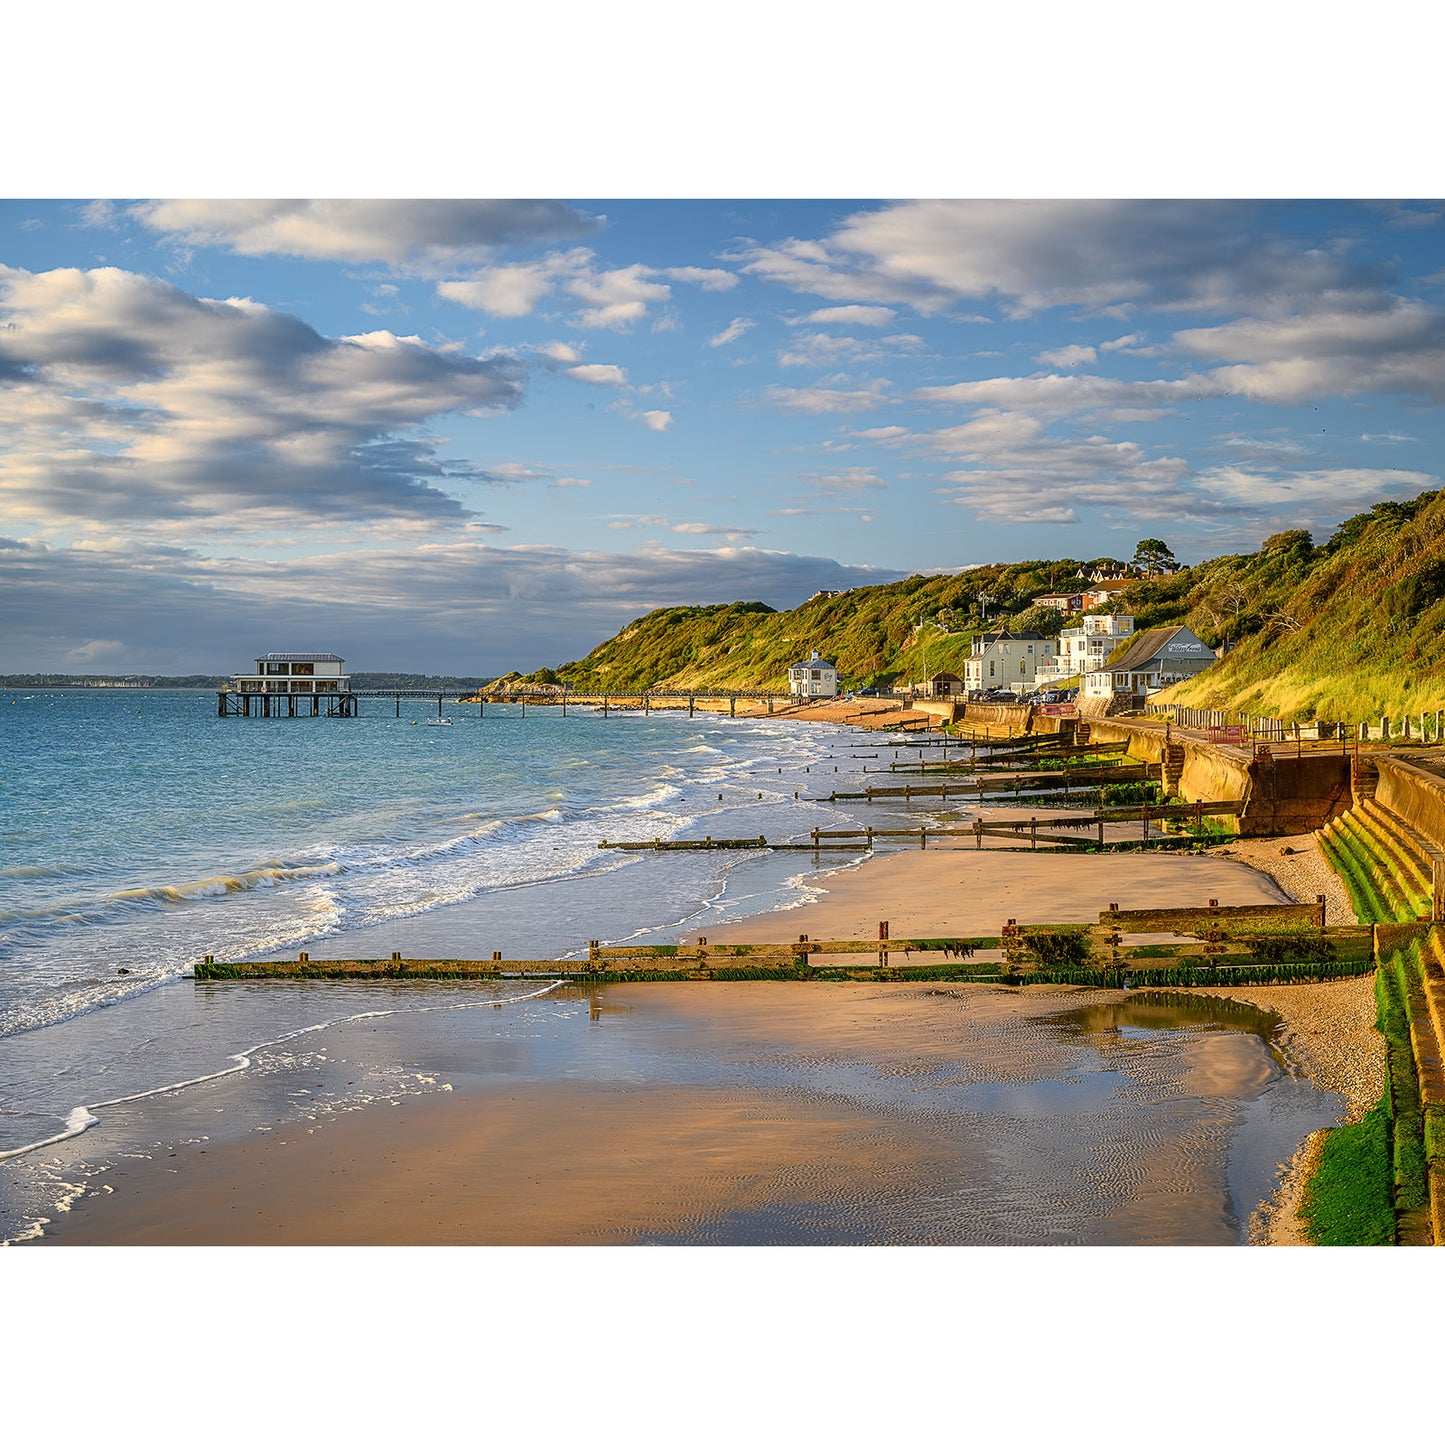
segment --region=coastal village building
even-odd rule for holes
[[[1061,681],[1066,678],[1081,677],[1102,667],[1105,659],[1118,643],[1134,633],[1133,617],[1126,614],[1099,614],[1084,616],[1078,626],[1062,629],[1051,667],[1039,670],[1040,684]]]
[[[1081,693],[1082,698],[1115,699],[1130,705],[1141,705],[1150,693],[1199,673],[1216,659],[1216,654],[1186,626],[1174,626],[1148,629],[1135,635],[1121,655],[1082,678]]]
[[[937,699],[945,699],[959,697],[964,694],[965,686],[961,678],[949,672],[940,672],[920,685],[915,691],[918,696]]]
[[[1066,594],[1046,594],[1031,598],[1032,605],[1052,608],[1066,615],[1082,610],[1084,605],[1082,592]]]
[[[790,666],[788,673],[789,693],[796,697],[835,697],[839,690],[839,673],[835,664],[821,658],[815,648],[810,659]]]
[[[229,688],[220,693],[220,716],[251,716],[254,707],[256,716],[320,716],[323,710],[329,716],[354,716],[355,700],[343,659],[330,652],[273,652],[257,657],[255,672],[233,674]]]
[[[1039,667],[1051,662],[1055,652],[1054,641],[1030,630],[1015,636],[1006,629],[1000,632],[982,633],[973,638],[971,655],[964,661],[964,685],[968,694],[995,688],[1006,688],[1015,692],[1028,692],[1034,688]]]
[[[231,678],[234,690],[244,693],[333,693],[349,690],[350,678],[344,671],[344,660],[333,653],[276,652],[266,654],[256,659],[256,672],[249,674],[236,674]]]
[[[1132,585],[1132,579],[1116,579],[1096,582],[1082,593],[1083,604],[1085,608],[1093,608],[1107,605],[1116,595]]]

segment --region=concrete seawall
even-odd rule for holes
[[[1313,832],[1353,805],[1349,759],[1341,753],[1306,752],[1294,757],[1221,744],[1211,744],[1150,723],[1115,717],[1079,717],[1077,721],[1042,715],[1025,705],[998,706],[969,703],[962,711],[964,725],[1022,733],[1055,733],[1072,726],[1087,727],[1091,742],[1126,742],[1130,759],[1163,765],[1166,792],[1187,801],[1240,801],[1244,806],[1235,824],[1241,836],[1262,836]],[[1433,783],[1434,789],[1417,805],[1423,813],[1434,808],[1431,837],[1445,839],[1445,783],[1403,763],[1410,772]]]
[[[1377,801],[1439,847],[1445,848],[1445,780],[1399,758],[1380,756],[1373,759],[1379,775],[1375,796]]]

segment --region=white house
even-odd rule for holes
[[[232,676],[233,690],[243,693],[286,694],[329,694],[349,691],[350,677],[344,671],[344,660],[333,653],[273,652],[256,658],[256,671],[251,674],[238,673]]]
[[[1137,704],[1154,691],[1197,674],[1216,660],[1216,654],[1185,626],[1148,629],[1135,635],[1131,643],[1120,656],[1083,677],[1080,694],[1086,698],[1118,698]]]
[[[1107,579],[1098,581],[1081,593],[1084,608],[1093,608],[1106,605],[1120,593],[1132,585],[1133,579]]]
[[[1061,630],[1055,655],[1049,668],[1040,670],[1039,681],[1043,684],[1077,676],[1081,677],[1100,668],[1105,658],[1120,641],[1134,634],[1133,616],[1125,614],[1098,614],[1083,617],[1079,625]]]
[[[964,660],[964,683],[967,694],[994,688],[1005,688],[1022,694],[1034,689],[1039,667],[1053,662],[1055,643],[1034,632],[1012,635],[1006,628],[1000,632],[979,634],[973,638],[971,655]]]
[[[839,690],[839,673],[835,664],[821,658],[815,648],[810,659],[790,666],[788,673],[789,693],[796,697],[832,697],[837,695]]]

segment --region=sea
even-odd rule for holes
[[[764,717],[446,703],[441,727],[435,702],[364,699],[358,718],[218,718],[215,694],[189,689],[0,690],[0,1241],[31,1242],[87,1195],[103,1194],[116,1164],[451,1088],[444,1062],[486,1039],[531,1054],[589,1008],[522,970],[495,983],[197,985],[190,976],[198,959],[389,957],[551,959],[585,957],[588,941],[674,943],[738,918],[791,910],[817,896],[821,873],[857,863],[859,856],[747,850],[627,853],[599,843],[716,837],[804,840],[813,828],[916,826],[939,818],[924,799],[893,807],[829,801],[829,793],[861,790],[880,766],[918,756],[909,737]],[[1340,1100],[1272,1064],[1239,1117],[1239,1157],[1258,1161],[1231,1185],[1241,1241],[1249,1204],[1269,1193],[1275,1161],[1340,1112]],[[609,1063],[614,1080],[647,1081],[641,1043]],[[1005,1119],[1017,1102],[980,1106]],[[362,1023],[373,1043],[354,1047]]]

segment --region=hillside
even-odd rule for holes
[[[1291,719],[1318,716],[1345,721],[1445,708],[1445,492],[1428,492],[1406,502],[1383,502],[1344,522],[1326,544],[1316,546],[1307,531],[1278,532],[1255,551],[1212,558],[1167,577],[1138,581],[1111,610],[1131,610],[1139,628],[1184,623],[1226,656],[1204,673],[1160,697],[1194,706],[1238,709]],[[579,661],[531,676],[588,690],[651,687],[782,688],[787,666],[817,651],[837,663],[850,690],[917,680],[943,670],[960,673],[975,633],[1001,625],[1056,635],[1063,622],[1057,613],[1029,606],[1033,595],[1075,588],[1082,565],[1110,564],[1066,559],[980,566],[946,576],[923,576],[812,599],[794,610],[776,611],[759,602],[662,609],[638,619]]]
[[[1160,699],[1204,707],[1229,707],[1290,719],[1315,717],[1351,721],[1445,708],[1445,666],[1441,643],[1445,630],[1445,493],[1437,490],[1402,503],[1383,502],[1343,523],[1326,545],[1315,548],[1306,532],[1277,533],[1254,554],[1216,558],[1178,577],[1139,587],[1137,615],[1142,623],[1184,620],[1207,642],[1228,641],[1231,651],[1197,678],[1168,691]]]
[[[943,576],[915,576],[899,582],[858,588],[833,596],[820,594],[797,608],[779,612],[759,602],[661,609],[639,618],[581,660],[531,675],[533,680],[566,682],[583,690],[646,687],[784,688],[787,667],[817,650],[838,665],[848,688],[872,687],[921,678],[943,670],[959,673],[975,632],[996,627],[1005,616],[1015,631],[1026,627],[1055,636],[1063,623],[1057,611],[1029,606],[1033,595],[1075,587],[1081,565],[1118,565],[1110,558],[1084,564],[1076,559],[986,565]]]

